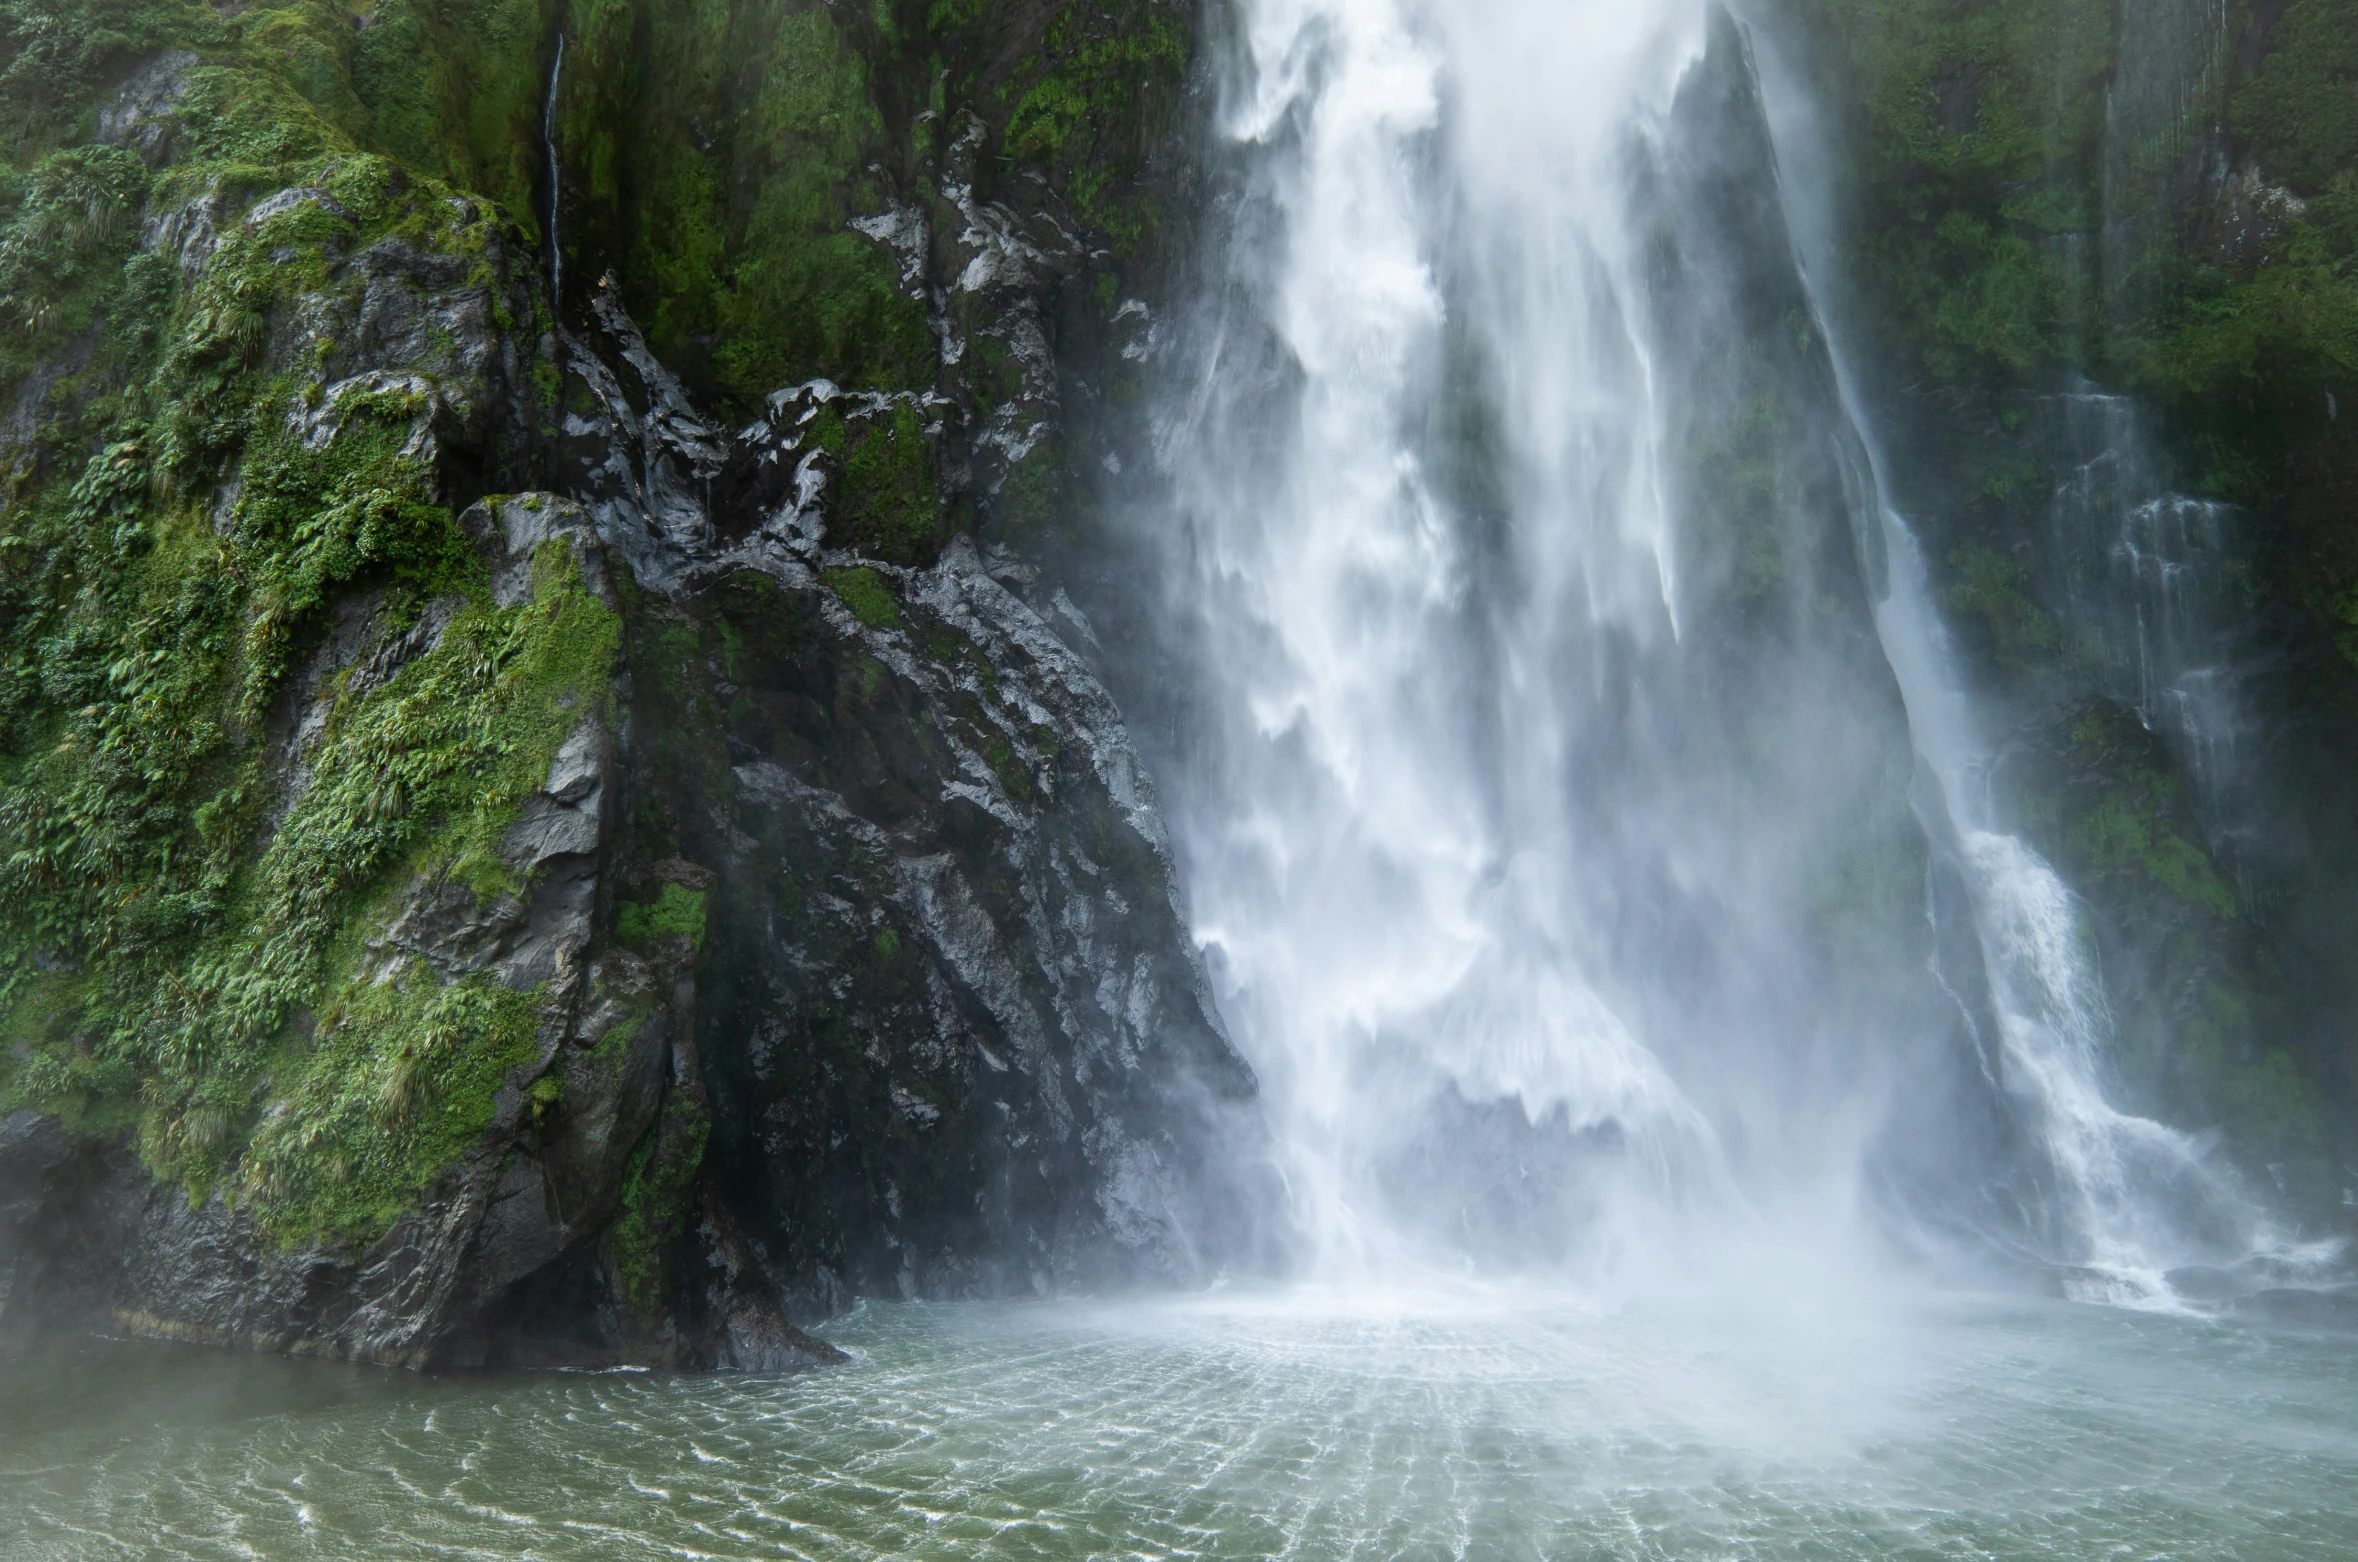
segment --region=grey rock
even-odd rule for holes
[[[972,1296],[1127,1283],[1192,1283],[1251,1260],[1251,1211],[1269,1196],[1250,1071],[1227,1042],[1180,915],[1155,797],[1111,699],[1077,656],[959,540],[931,570],[876,569],[896,590],[900,628],[870,628],[806,575],[773,560],[770,595],[734,576],[677,594],[677,612],[741,642],[728,715],[642,710],[635,790],[669,799],[691,852],[717,871],[718,914],[699,1046],[717,1120],[750,1127],[714,1144],[715,1187],[799,1313],[819,1316],[850,1295]],[[866,665],[881,675],[854,694],[835,669]],[[723,751],[736,761],[716,772],[693,761]],[[673,577],[692,581],[710,567],[686,560]]]
[[[309,186],[283,188],[259,200],[247,213],[244,220],[247,227],[259,229],[273,219],[306,205],[314,205],[331,216],[348,223],[352,221],[352,214],[323,189]]]
[[[41,1215],[50,1179],[73,1159],[76,1147],[55,1119],[27,1110],[20,1110],[0,1119],[0,1278],[13,1267],[13,1256],[21,1251],[27,1233]],[[0,1296],[0,1311],[5,1309],[5,1298]]]
[[[929,438],[940,439],[951,405],[935,393],[845,393],[831,381],[819,380],[774,392],[767,400],[764,417],[738,433],[734,443],[742,465],[751,465],[755,510],[754,537],[806,562],[818,559],[826,543],[826,516],[844,480],[837,460],[813,438],[813,426],[822,409],[834,408],[847,441],[855,441],[903,408],[916,413]]]
[[[599,331],[595,341],[562,334],[560,344],[566,368],[591,392],[595,412],[567,411],[562,429],[573,457],[575,492],[596,523],[600,537],[626,560],[642,583],[661,590],[673,584],[676,563],[709,553],[713,535],[705,494],[728,460],[727,436],[696,411],[680,381],[655,359],[634,323],[616,300],[608,277],[591,300]]]
[[[184,50],[166,51],[129,79],[112,102],[100,111],[98,138],[102,143],[132,147],[150,167],[161,166],[170,156],[177,128],[176,110],[188,91],[190,71],[199,63],[197,55]]]
[[[184,280],[192,285],[202,278],[219,243],[218,229],[224,207],[218,190],[209,190],[186,201],[181,206],[160,211],[151,210],[142,224],[141,246],[146,252],[176,255]]]
[[[525,872],[538,870],[557,857],[592,855],[599,845],[603,817],[597,796],[598,784],[593,771],[588,795],[574,804],[545,793],[530,800],[500,844],[500,855],[511,865]]]

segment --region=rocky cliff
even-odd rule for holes
[[[0,1316],[423,1365],[649,1363],[777,1369],[831,1355],[795,1327],[862,1295],[959,1296],[1207,1278],[1233,1261],[1255,1187],[1253,1077],[1223,1036],[1180,916],[1152,788],[1088,662],[1091,626],[1040,566],[1040,544],[1083,497],[1065,473],[1092,402],[1122,393],[1125,344],[1151,314],[1156,236],[1183,196],[1161,151],[1191,52],[1191,11],[1173,6],[422,0],[216,7],[159,0],[0,5],[0,397],[0,1276]]]

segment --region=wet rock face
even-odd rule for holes
[[[959,543],[933,570],[868,574],[854,589],[870,625],[830,591],[739,572],[682,605],[667,631],[692,671],[719,668],[711,702],[680,701],[646,723],[642,780],[661,800],[661,822],[720,873],[701,1043],[716,1109],[712,1172],[793,1297],[814,1310],[856,1293],[957,1296],[1117,1282],[1202,1280],[1231,1260],[1249,1185],[1212,1165],[1216,1146],[1245,1139],[1254,1082],[1221,1033],[1175,907],[1154,804],[1108,699],[1068,650]]]
[[[666,408],[663,417],[572,413],[566,430],[599,531],[646,591],[632,619],[631,858],[708,868],[713,898],[694,912],[705,944],[698,1045],[713,1112],[707,1172],[752,1255],[799,1311],[821,1314],[860,1294],[967,1296],[1107,1283],[1199,1281],[1238,1261],[1261,1200],[1251,1073],[1224,1037],[1180,915],[1155,799],[1111,699],[1085,664],[959,535],[924,569],[868,553],[874,505],[808,430],[822,415],[877,438],[894,402],[804,386],[773,397],[770,415],[732,438],[716,433],[610,300],[598,305],[599,340],[571,348],[592,386],[625,364],[637,394],[604,405]],[[658,922],[681,886],[643,871],[622,924]],[[627,474],[604,452],[635,447]]]
[[[617,870],[610,798],[622,789],[613,729],[585,715],[497,845],[522,890],[485,898],[441,873],[421,873],[365,945],[374,982],[439,987],[480,975],[538,1002],[532,1058],[508,1071],[487,1129],[382,1236],[358,1249],[332,1241],[287,1242],[248,1210],[156,1180],[129,1145],[71,1138],[52,1119],[21,1111],[0,1127],[0,1285],[28,1293],[23,1311],[59,1322],[94,1310],[108,1327],[179,1340],[342,1356],[407,1366],[648,1362],[690,1367],[811,1365],[833,1358],[825,1347],[794,1334],[764,1290],[723,1273],[694,1296],[702,1314],[633,1316],[618,1308],[596,1329],[560,1315],[520,1314],[514,1299],[537,1275],[597,1249],[622,1208],[632,1150],[647,1138],[671,1092],[700,1089],[692,1073],[693,950],[612,948],[601,922]],[[545,545],[565,546],[602,583],[601,549],[580,508],[544,496],[476,508],[465,518],[501,583]],[[345,672],[382,663],[401,635],[381,628],[338,637]]]

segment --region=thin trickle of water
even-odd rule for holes
[[[2214,110],[2231,61],[2231,7],[2228,0],[2123,0],[2115,33],[2118,57],[2106,95],[2106,134],[2102,171],[2104,281],[2113,294],[2136,278],[2148,247],[2166,240],[2173,187],[2189,166],[2189,155],[2217,126],[2201,117],[2206,106]]]
[[[544,141],[547,163],[548,195],[548,235],[551,275],[551,309],[561,315],[563,303],[563,255],[560,225],[562,202],[562,181],[558,126],[559,102],[567,42],[565,34],[559,31],[544,106]]]
[[[2149,415],[2129,398],[2083,392],[2059,399],[2067,472],[2050,505],[2054,573],[2062,582],[2073,651],[2100,688],[2163,738],[2192,780],[2201,810],[2223,837],[2250,826],[2242,805],[2245,666],[2236,628],[2250,616],[2233,585],[2232,569],[2240,518],[2232,506],[2170,491],[2157,469]]]

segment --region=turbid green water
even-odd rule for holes
[[[2358,1557],[2358,1352],[2349,1340],[2086,1307],[1956,1299],[1747,1313],[1683,1306],[1217,1296],[1138,1305],[870,1306],[829,1331],[857,1360],[849,1369],[788,1379],[579,1376],[448,1380],[127,1343],[19,1347],[0,1366],[0,1558],[1222,1557],[1675,1559],[1679,1562],[1925,1558],[2332,1559]]]

